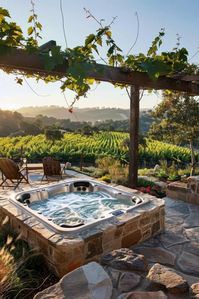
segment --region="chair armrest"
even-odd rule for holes
[[[27,168],[27,166],[23,166],[25,167],[19,168],[19,170],[20,172],[25,170],[25,171],[29,170]]]

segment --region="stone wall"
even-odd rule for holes
[[[172,183],[167,186],[167,196],[171,198],[181,200],[195,204],[199,204],[199,176],[193,176],[188,178],[188,182],[187,184],[183,183],[180,183],[176,182]]]
[[[167,188],[166,193],[168,197],[173,198],[171,199],[176,199],[180,200],[187,201],[187,195],[188,191],[187,184],[183,183],[175,182],[171,183],[167,186]]]
[[[188,178],[188,183],[187,188],[188,186],[188,192],[187,196],[188,198],[188,202],[195,203],[195,204],[199,204],[199,176],[193,176]]]
[[[149,202],[141,206],[136,208],[131,212],[125,214],[112,220],[106,221],[99,224],[92,228],[88,228],[84,231],[67,236],[67,234],[59,234],[52,230],[48,227],[38,221],[37,219],[21,210],[21,209],[5,199],[0,201],[0,218],[9,217],[9,221],[14,230],[18,232],[22,238],[26,240],[33,248],[37,248],[45,257],[51,269],[60,277],[82,265],[91,261],[99,261],[101,255],[109,252],[109,251],[123,247],[129,247],[134,244],[144,241],[164,229],[164,201],[149,195],[141,195],[149,198]]]

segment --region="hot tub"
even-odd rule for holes
[[[63,233],[78,232],[90,227],[92,227],[106,220],[112,219],[132,211],[136,207],[145,204],[148,200],[128,192],[122,192],[116,188],[91,180],[81,180],[75,179],[62,182],[55,185],[34,189],[27,191],[20,192],[11,196],[10,201],[21,208],[26,212],[36,217],[40,221],[58,233]]]
[[[3,222],[6,216],[12,229],[18,233],[20,237],[28,242],[31,248],[35,248],[44,255],[50,268],[60,277],[80,266],[91,261],[99,261],[102,255],[118,248],[126,248],[143,241],[161,232],[164,228],[164,200],[147,194],[121,186],[114,187],[100,182],[88,179],[75,179],[71,178],[61,182],[20,192],[13,192],[5,195],[5,199],[0,201],[0,220]]]

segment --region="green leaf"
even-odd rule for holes
[[[114,45],[112,45],[108,50],[108,52],[107,52],[109,56],[113,54],[114,51],[116,46]]]
[[[95,35],[94,34],[90,34],[90,36],[89,34],[85,40],[85,46],[90,45],[88,44],[92,43],[95,38]]]
[[[112,35],[112,33],[109,29],[107,32],[106,30],[106,34],[110,39]]]
[[[10,17],[9,11],[1,7],[0,8],[0,15],[4,16],[5,17]]]
[[[28,35],[31,35],[33,32],[33,27],[29,27],[28,30]]]
[[[172,70],[172,68],[168,65],[163,62],[163,61],[152,60],[148,60],[142,63],[141,62],[141,66],[144,71],[148,72],[149,76],[153,79],[157,79],[158,77],[162,75],[166,75],[170,73]]]
[[[36,27],[40,30],[42,30],[42,24],[40,22],[36,22]]]
[[[94,44],[93,43],[92,48],[97,52],[95,53],[99,54],[99,52],[96,45]]]
[[[62,52],[61,51],[61,47],[59,46],[55,46],[51,49],[51,53],[52,57],[51,57],[55,64],[55,65],[60,64],[62,64],[64,60],[64,56]]]
[[[31,23],[34,18],[32,14],[28,19],[28,23]]]
[[[99,39],[98,37],[96,41],[98,45],[102,46],[102,40],[100,36]]]

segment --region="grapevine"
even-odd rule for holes
[[[60,65],[67,61],[67,71],[65,77],[61,78],[56,76],[49,76],[45,78],[37,74],[26,74],[21,72],[17,72],[16,82],[20,84],[23,84],[23,78],[19,75],[25,75],[36,78],[37,80],[41,79],[48,83],[49,82],[61,81],[61,90],[63,91],[67,88],[75,92],[75,97],[73,103],[81,97],[85,97],[95,80],[86,78],[87,71],[97,65],[95,58],[96,54],[100,56],[100,49],[107,47],[106,56],[106,60],[104,60],[108,65],[120,67],[124,72],[133,71],[146,72],[154,80],[163,75],[168,76],[182,72],[187,73],[198,74],[198,67],[194,64],[188,63],[188,52],[186,48],[179,48],[179,38],[175,48],[167,52],[160,52],[160,48],[162,44],[165,32],[162,28],[159,33],[154,39],[146,55],[142,53],[136,55],[130,54],[127,56],[124,55],[122,50],[117,44],[113,38],[111,29],[112,21],[109,25],[104,25],[99,21],[87,10],[87,17],[93,17],[99,24],[99,28],[93,33],[87,36],[83,45],[80,45],[73,48],[67,48],[64,50],[58,45],[54,45],[50,50],[42,53],[45,64],[45,69],[51,71]],[[11,22],[9,11],[0,6],[0,55],[7,53],[12,49],[22,49],[28,53],[33,52],[41,55],[41,50],[39,46],[39,41],[41,37],[42,26],[35,11],[34,2],[31,0],[32,7],[30,16],[28,20],[29,27],[27,31],[28,37],[24,36],[21,27],[14,22]],[[3,71],[12,72],[5,69]]]

